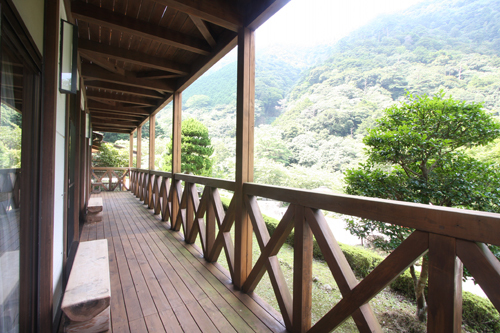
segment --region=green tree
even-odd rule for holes
[[[190,118],[182,122],[181,137],[181,171],[203,176],[211,176],[212,164],[211,157],[214,151],[212,146],[207,127],[199,121],[193,118]],[[171,170],[172,143],[170,142],[167,149],[168,153],[164,154],[160,163],[162,170]]]
[[[407,101],[386,109],[383,117],[377,121],[378,125],[363,139],[367,149],[368,161],[359,168],[347,170],[345,180],[347,194],[358,195],[453,207],[459,207],[487,211],[500,212],[500,172],[491,164],[476,160],[464,154],[463,149],[486,144],[500,136],[500,124],[482,109],[482,104],[468,104],[447,97],[441,92],[436,97],[407,95]],[[348,229],[354,234],[363,237],[375,231],[387,236],[375,244],[388,252],[397,247],[413,230],[376,221],[362,220],[351,220]],[[422,322],[426,320],[427,307],[424,292],[428,275],[428,259],[424,255],[420,277],[416,276],[414,266],[410,267],[415,286],[415,294],[417,301],[417,316]],[[498,248],[492,248],[494,253],[498,253]]]
[[[128,167],[129,163],[129,150],[116,148],[113,143],[102,143],[100,148],[100,152],[93,154],[92,163],[94,167]]]

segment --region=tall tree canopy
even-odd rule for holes
[[[473,103],[469,104],[445,97],[443,92],[434,97],[406,95],[407,101],[386,109],[382,118],[363,140],[367,147],[368,161],[359,168],[346,170],[346,192],[350,194],[453,207],[460,207],[485,211],[500,212],[500,171],[491,164],[477,160],[463,153],[465,149],[489,143],[500,136],[500,124],[482,109],[482,105]],[[376,244],[385,250],[393,250],[411,233],[410,229],[368,220],[350,221],[349,231],[359,236],[366,236],[375,230],[388,237]],[[424,321],[426,317],[426,303],[423,291],[427,280],[427,260],[424,256],[421,277],[417,278],[412,265],[411,272],[414,278],[419,318]]]
[[[129,167],[129,150],[122,148],[118,148],[112,143],[102,143],[99,149],[99,153],[94,153],[92,156],[92,163],[94,167]]]
[[[207,127],[199,121],[193,118],[190,118],[182,122],[181,137],[181,171],[203,176],[211,176],[212,164],[211,157],[214,151],[212,146]],[[161,168],[166,171],[171,171],[172,145],[171,140],[168,146],[167,152],[162,159]]]

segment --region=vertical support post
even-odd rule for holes
[[[175,174],[181,172],[181,137],[182,115],[182,92],[174,92],[173,99],[172,133],[172,174],[173,174],[171,186],[171,217],[170,215],[171,223],[171,228],[173,229],[176,222],[179,211],[179,197],[180,181],[175,179]]]
[[[132,168],[133,168],[133,153],[134,149],[133,148],[134,139],[134,135],[135,134],[131,133],[129,139],[129,146],[130,144],[129,151],[129,167]]]
[[[429,262],[428,317],[428,332],[461,332],[462,314],[462,283],[463,265],[456,255],[456,239],[431,233],[429,236]]]
[[[155,115],[151,115],[149,119],[149,170],[155,170]]]
[[[235,278],[233,282],[238,290],[242,287],[248,276],[251,270],[252,260],[252,225],[244,205],[243,194],[243,185],[244,183],[253,181],[254,127],[255,80],[255,32],[247,28],[241,28],[238,35],[238,57],[237,80],[237,104],[236,127],[236,151],[235,204]]]
[[[182,111],[182,92],[175,92],[173,99],[172,137],[172,172],[173,174],[181,172],[181,133]]]
[[[141,164],[142,152],[141,148],[142,142],[142,126],[139,126],[137,129],[137,147],[136,162],[136,166],[139,170],[141,168]]]
[[[308,331],[311,326],[312,288],[312,272],[313,250],[313,234],[308,222],[304,217],[304,207],[298,205],[295,210],[294,241],[294,259],[293,298],[293,332],[298,332],[303,333]]]

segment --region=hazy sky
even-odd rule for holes
[[[258,47],[276,43],[308,46],[320,43],[331,42],[343,37],[353,30],[362,26],[381,14],[390,13],[404,9],[423,0],[338,0],[292,0],[256,31],[256,42]]]

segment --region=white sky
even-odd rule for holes
[[[258,48],[277,43],[288,45],[309,46],[324,43],[328,43],[338,40],[357,28],[361,27],[381,14],[394,12],[404,9],[423,0],[302,0],[292,0],[256,31],[256,43]]]

